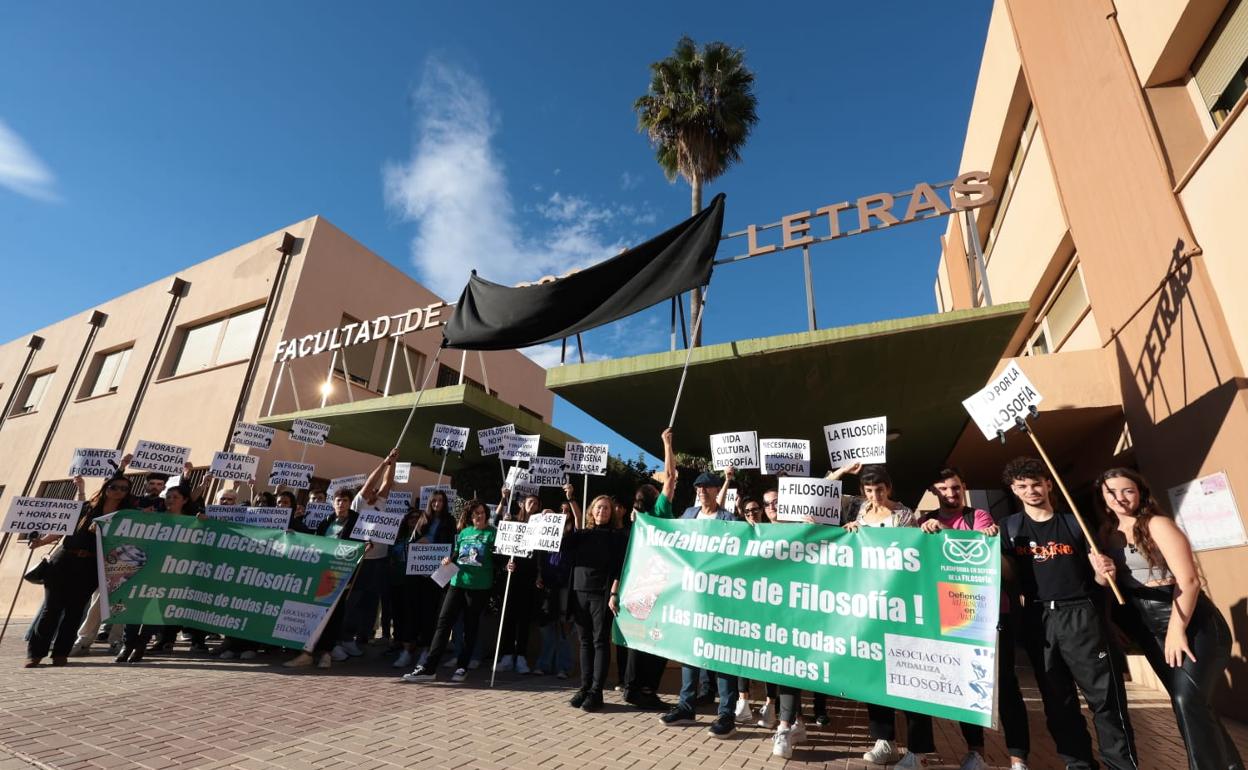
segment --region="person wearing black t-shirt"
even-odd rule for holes
[[[1003,553],[1013,567],[1022,596],[1021,635],[1041,693],[1048,729],[1068,770],[1089,770],[1097,766],[1085,720],[1081,714],[1076,684],[1092,711],[1102,760],[1113,770],[1136,770],[1138,763],[1122,677],[1115,664],[1116,651],[1101,606],[1101,589],[1115,573],[1113,561],[1102,554],[1093,554],[1073,515],[1055,513],[1051,502],[1052,478],[1044,464],[1035,458],[1019,457],[1007,464],[1002,477],[1023,505],[1023,511],[1007,517],[1001,524]]]

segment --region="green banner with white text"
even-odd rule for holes
[[[125,511],[97,520],[98,564],[101,595],[109,622],[187,626],[276,646],[302,647],[314,641],[346,587],[364,551],[365,543],[170,514]]]
[[[626,646],[705,669],[991,727],[995,698],[997,625],[1000,606],[1000,541],[974,532],[946,530],[931,535],[914,528],[862,528],[854,534],[835,526],[784,523],[753,526],[743,522],[668,520],[640,515],[634,526],[621,583],[616,633]]]

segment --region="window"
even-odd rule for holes
[[[1213,119],[1215,126],[1220,126],[1225,122],[1235,105],[1248,89],[1248,1],[1231,0],[1193,63],[1192,73],[1205,104]]]
[[[128,347],[124,349],[99,353],[95,356],[86,381],[79,395],[81,399],[117,392],[129,358],[132,348]]]
[[[25,380],[14,404],[11,416],[31,413],[37,411],[49,387],[54,371],[54,369],[46,372],[29,374]]]
[[[71,500],[75,498],[77,491],[74,483],[72,479],[63,479],[65,480],[43,481],[38,488],[37,497],[44,498],[67,500]]]
[[[1077,262],[1072,262],[1058,288],[1042,308],[1036,330],[1028,343],[1025,355],[1040,355],[1059,351],[1067,339],[1090,309],[1090,303],[1086,294],[1081,272]]]
[[[437,381],[435,387],[442,387],[453,386],[459,384],[459,372],[445,364],[440,364],[437,376]]]
[[[401,343],[396,338],[388,338],[382,377],[389,377],[389,395],[406,393],[415,391],[414,382],[418,386],[425,373],[425,355]],[[384,379],[380,386],[385,393]],[[399,349],[395,351],[395,345],[402,345]],[[390,368],[393,355],[393,369]]]
[[[1029,148],[1037,127],[1037,120],[1034,108],[1029,107],[1015,152],[1005,181],[1002,187],[993,217],[992,223],[983,245],[985,265],[990,262],[995,240],[1002,224]],[[978,275],[972,270],[972,280],[976,282],[976,291],[978,292]]]
[[[263,318],[264,306],[258,306],[232,315],[188,328],[184,331],[180,348],[169,376],[174,376],[191,373],[215,366],[250,358]]]
[[[340,350],[335,366],[335,373],[345,378],[349,377],[351,383],[368,388],[381,342],[375,339],[363,344],[346,346],[347,340],[344,336],[344,347]],[[362,322],[344,314],[340,327],[351,325],[358,327]],[[354,338],[358,328],[352,328],[349,337]]]

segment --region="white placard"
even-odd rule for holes
[[[247,517],[248,507],[240,505],[209,505],[205,507],[205,516],[210,519],[239,524],[247,524]]]
[[[739,491],[734,488],[729,488],[725,494],[724,509],[731,513],[735,513],[736,511],[739,499]]]
[[[235,444],[266,450],[270,449],[275,435],[275,428],[239,421],[235,426],[231,441]]]
[[[503,437],[503,448],[500,455],[503,460],[520,461],[530,460],[537,455],[539,448],[540,436],[532,434],[509,434]]]
[[[529,483],[538,486],[548,486],[561,487],[567,483],[564,468],[564,459],[560,457],[553,457],[537,456],[530,461],[528,469]]]
[[[886,462],[887,424],[887,416],[836,423],[824,426],[823,431],[832,468],[839,468],[857,463],[868,464],[881,464]]]
[[[1239,546],[1248,544],[1248,539],[1226,472],[1218,472],[1169,489],[1169,500],[1177,522],[1187,536],[1194,551],[1200,551]]]
[[[516,465],[509,468],[504,484],[512,493],[509,504],[520,497],[539,494],[541,489],[530,481],[528,470]]]
[[[238,481],[251,481],[255,480],[259,460],[258,456],[246,454],[216,451],[213,456],[209,471],[210,475],[221,480]]]
[[[349,476],[339,477],[331,479],[326,491],[327,497],[333,497],[336,492],[340,489],[358,489],[362,488],[367,479],[367,474],[357,474]]]
[[[438,585],[443,588],[447,586],[452,578],[459,572],[459,567],[453,562],[442,565],[430,575],[431,579]]]
[[[731,466],[737,469],[760,468],[757,433],[753,431],[739,431],[728,433],[714,434],[709,437],[714,470],[724,470]]]
[[[319,446],[324,446],[330,430],[330,425],[303,419],[295,419],[292,424],[290,431],[290,436],[292,440],[300,443]]]
[[[469,427],[460,427],[435,423],[430,445],[430,449],[441,449],[451,452],[461,452],[465,450],[469,433]]]
[[[963,405],[986,438],[990,440],[997,438],[998,431],[1008,431],[1015,426],[1015,418],[1028,416],[1028,407],[1040,404],[1043,397],[1035,388],[1015,361],[1011,361],[1002,373],[989,382],[987,386],[963,401]]]
[[[530,550],[555,551],[560,550],[564,529],[565,514],[554,512],[546,512],[532,515],[527,524],[527,546]]]
[[[143,440],[139,440],[134,451],[129,466],[129,470],[141,470],[172,475],[182,473],[190,453],[190,448],[158,442]]]
[[[282,507],[248,507],[246,511],[246,519],[244,523],[250,526],[277,529],[288,529],[293,512],[292,508]]]
[[[807,459],[799,459],[763,454],[763,474],[768,475],[810,477],[811,461]]]
[[[504,436],[514,434],[516,429],[512,423],[492,428],[479,430],[477,434],[482,456],[491,456],[499,454],[503,447]]]
[[[359,512],[352,532],[349,537],[356,540],[369,540],[373,542],[391,545],[396,541],[399,529],[406,514],[406,509],[402,513],[385,510],[378,510],[370,508]]]
[[[527,523],[512,521],[500,521],[497,526],[494,553],[501,555],[526,557],[530,555],[531,551],[527,544]]]
[[[777,507],[777,520],[782,521],[806,521],[808,516],[816,523],[835,525],[841,524],[841,482],[836,480],[784,477],[779,480]]]
[[[408,492],[400,493],[392,491],[389,496],[385,501],[384,508],[387,512],[406,516],[409,512],[412,505],[412,493]]]
[[[118,472],[123,454],[122,450],[106,449],[78,448],[74,452],[69,470],[67,475],[71,477],[79,476],[86,477],[111,477]]]
[[[23,533],[36,532],[42,535],[68,535],[72,533],[85,505],[81,501],[31,497],[13,497],[5,517],[2,531],[8,533]]]
[[[569,442],[565,446],[564,460],[567,472],[573,474],[605,475],[608,459],[609,448],[607,444]]]
[[[457,498],[457,493],[451,485],[447,484],[440,485],[425,485],[420,488],[419,509],[427,512],[429,501],[434,491],[440,490],[447,494],[448,510],[452,509]]]
[[[305,514],[303,518],[304,526],[311,530],[315,530],[325,521],[329,518],[334,515],[334,509],[332,504],[327,502],[310,502],[305,507]]]
[[[451,553],[451,544],[438,544],[412,543],[408,546],[406,560],[406,575],[429,576],[435,573],[441,565],[442,560],[449,557]]]
[[[765,457],[787,458],[805,460],[811,460],[810,447],[810,441],[806,439],[793,439],[772,438],[759,440],[759,454]]]
[[[306,489],[310,487],[315,468],[314,464],[302,463],[291,461],[273,461],[268,483],[271,487],[286,486],[297,489]]]
[[[410,475],[412,463],[408,462],[395,462],[394,479],[395,483],[408,483],[410,480]]]

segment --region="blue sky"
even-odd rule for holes
[[[956,175],[958,163],[991,4],[976,0],[957,4],[783,4],[638,2],[607,4],[232,2],[206,4],[17,2],[0,8],[0,256],[24,290],[8,292],[0,340],[9,340],[314,213],[323,215],[370,248],[453,300],[473,266],[492,280],[522,280],[603,258],[688,216],[689,187],[663,179],[630,105],[647,87],[649,62],[664,57],[681,34],[742,46],[757,77],[760,121],[739,165],[708,187],[728,195],[726,229],[774,221],[786,213]],[[812,250],[820,327],[930,312],[943,220],[833,242]],[[717,269],[705,324],[707,343],[806,329],[799,251]],[[589,355],[615,357],[667,349],[666,307],[585,335]],[[637,450],[564,402],[557,403],[554,424],[585,439],[609,441],[614,452],[633,455]]]

